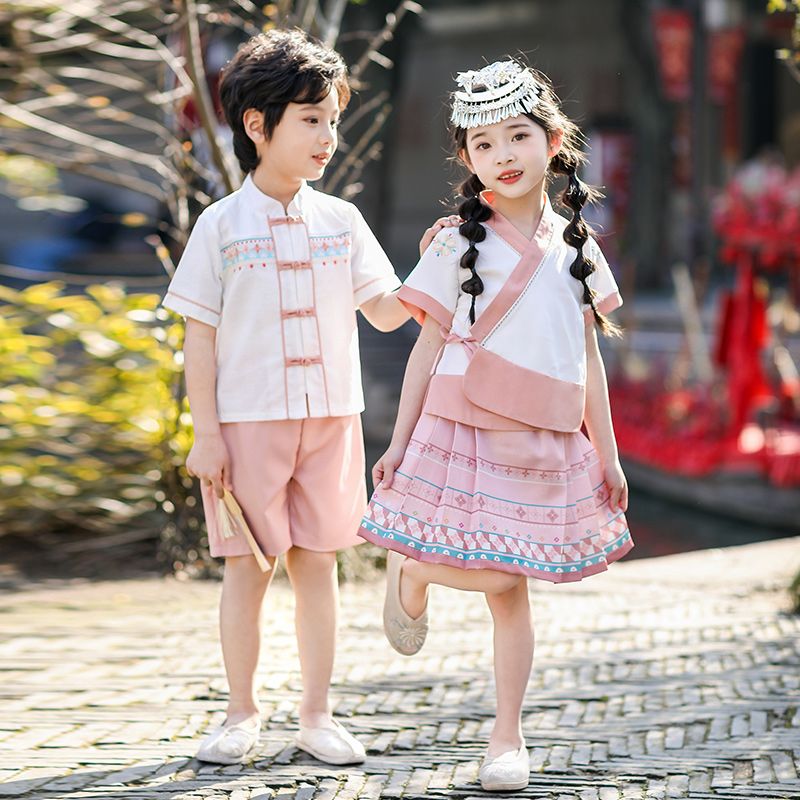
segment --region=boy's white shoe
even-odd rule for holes
[[[524,742],[519,749],[506,752],[494,758],[485,757],[479,771],[479,777],[482,788],[486,791],[502,791],[519,790],[528,786],[530,769],[528,753]]]
[[[341,765],[362,763],[366,757],[364,746],[349,733],[335,720],[330,720],[329,724],[319,727],[306,727],[301,725],[295,739],[296,746],[321,761],[335,765]]]
[[[254,753],[258,746],[261,723],[260,716],[254,715],[243,721],[232,725],[224,724],[210,733],[203,739],[196,755],[197,759],[201,761],[228,765],[241,763]]]

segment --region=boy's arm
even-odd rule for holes
[[[388,332],[397,329],[410,318],[410,314],[397,297],[398,288],[392,291],[380,294],[361,304],[360,309],[365,318],[369,321],[371,325],[381,332]]]
[[[618,451],[613,428],[605,369],[600,352],[593,320],[585,326],[585,334],[587,361],[586,397],[584,420],[589,437],[601,460],[605,481],[611,494],[610,503],[612,510],[626,510],[628,502],[628,489],[626,480],[619,461]]]
[[[377,329],[383,332],[395,330],[407,321],[411,316],[396,296],[398,290],[394,290],[375,297],[360,306],[362,312],[367,320]],[[438,218],[424,233],[419,244],[420,256],[422,256],[437,234],[445,228],[459,226],[464,221],[457,215]]]
[[[194,443],[186,462],[188,472],[214,488],[217,495],[221,497],[225,488],[230,489],[228,454],[221,433],[216,401],[216,328],[192,318],[187,318],[184,346],[184,367],[187,391],[194,428]]]
[[[402,460],[407,446],[420,415],[434,360],[443,343],[439,322],[428,314],[425,319],[421,331],[409,357],[405,372],[396,420],[390,446],[372,470],[374,487],[383,482],[384,488],[391,485],[395,470]]]

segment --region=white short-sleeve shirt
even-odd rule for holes
[[[547,199],[535,236],[528,240],[495,210],[485,226],[486,238],[478,244],[477,271],[485,287],[476,300],[476,323],[470,325],[469,312],[472,298],[458,288],[471,274],[459,264],[468,244],[455,228],[441,230],[406,280],[398,296],[421,324],[427,314],[434,317],[448,334],[430,383],[426,404],[431,413],[482,427],[512,427],[514,421],[530,426],[566,431],[579,429],[583,413],[586,376],[585,321],[592,314],[590,305],[583,303],[582,283],[572,277],[569,270],[578,253],[562,239],[567,220],[556,213]],[[595,296],[595,306],[605,314],[622,304],[614,277],[596,241],[591,236],[583,248],[596,267],[587,281]]]
[[[239,190],[209,206],[198,218],[163,302],[168,309],[216,327],[217,406],[220,422],[293,419],[351,415],[364,409],[355,310],[366,301],[401,285],[388,259],[355,205],[315,190],[304,184],[285,212],[281,204],[258,189],[249,175]]]

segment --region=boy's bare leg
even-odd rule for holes
[[[241,722],[260,712],[255,685],[255,677],[259,659],[261,632],[261,610],[264,596],[272,577],[274,570],[263,574],[252,556],[226,557],[220,611],[220,633],[225,667],[229,685],[229,698],[226,721],[231,724]]]
[[[321,727],[331,718],[328,696],[334,661],[339,599],[336,552],[316,552],[293,546],[286,554],[286,568],[295,593],[295,621],[303,684],[303,696],[299,710],[300,724],[306,727]]]

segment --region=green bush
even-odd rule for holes
[[[66,294],[63,285],[52,281],[17,291],[0,286],[0,481],[0,532],[26,536],[67,530],[101,534],[158,535],[167,498],[165,488],[174,478],[168,476],[184,458],[190,435],[177,400],[181,369],[177,356],[183,327],[158,308],[159,298],[151,294],[127,294],[118,286],[95,285],[80,294]]]
[[[0,285],[0,510],[0,532],[45,541],[54,535],[75,534],[108,546],[152,539],[154,555],[166,570],[185,576],[218,576],[221,563],[210,558],[198,486],[187,475],[184,465],[192,440],[192,428],[182,384],[182,321],[160,307],[157,294],[126,294],[121,286],[96,285],[79,294],[65,293],[62,283],[48,282],[17,291]],[[341,553],[340,574],[346,580],[373,574],[384,553],[377,547],[364,546]]]

